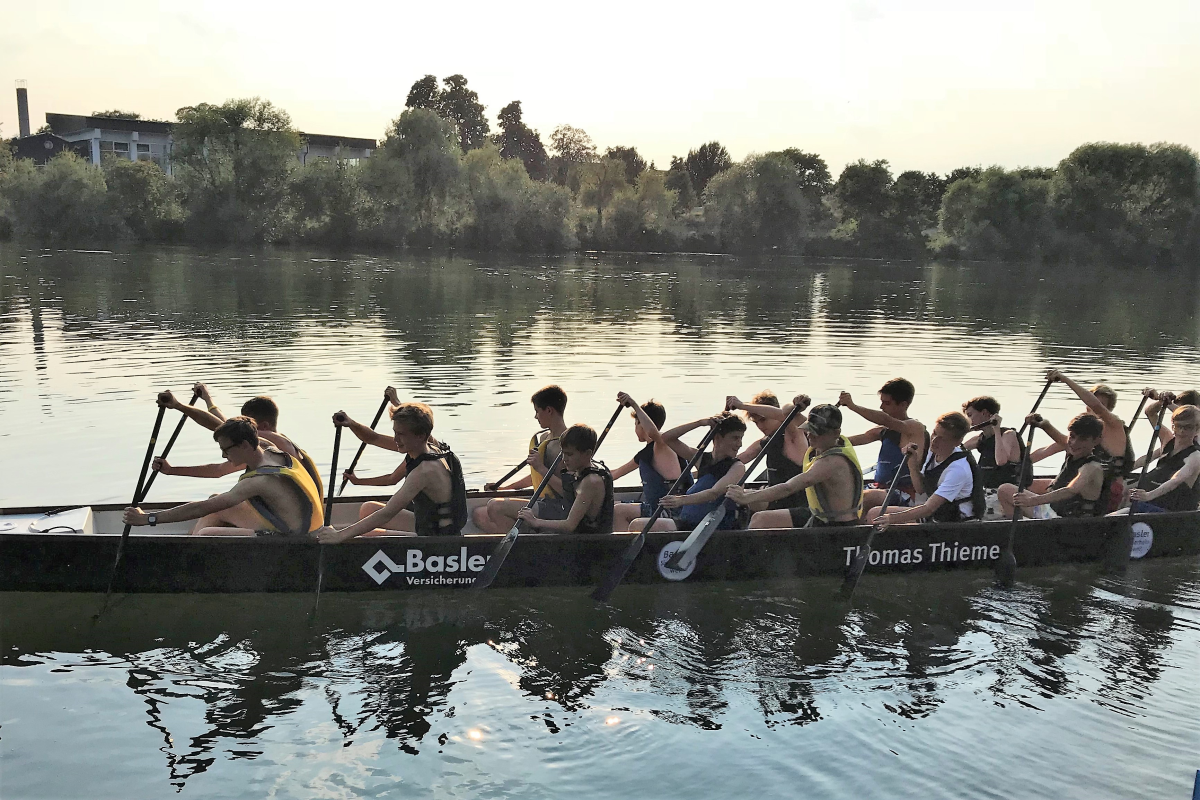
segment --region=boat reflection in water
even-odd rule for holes
[[[694,790],[722,787],[739,770],[753,771],[768,796],[792,784],[839,787],[829,794],[851,796],[858,769],[885,770],[895,751],[910,778],[952,797],[1039,780],[1048,793],[1086,773],[1137,793],[1184,784],[1196,726],[1188,667],[1200,652],[1196,606],[1199,566],[1193,558],[1132,564],[1124,577],[1107,577],[1090,567],[1026,570],[1014,591],[996,589],[989,573],[865,576],[851,606],[836,599],[837,580],[624,588],[611,608],[597,606],[578,589],[323,597],[318,618],[310,624],[311,595],[127,595],[93,626],[96,595],[8,594],[3,622],[6,717],[9,791],[37,784],[22,760],[25,749],[53,737],[75,751],[96,748],[115,775],[213,794],[238,790],[246,763],[277,764],[303,755],[325,766],[353,762],[363,789],[436,778],[469,794],[483,772],[549,796],[641,785],[647,796],[668,796],[681,786],[676,770],[634,776],[618,765],[681,758],[698,744],[707,758],[726,759],[729,775],[713,777],[710,765],[689,760]],[[103,733],[58,728],[63,719],[17,689],[23,674],[37,672],[36,685],[51,685],[51,670],[91,683],[124,684],[120,692],[63,693],[80,711],[109,717]],[[130,710],[137,708],[166,764],[138,773],[146,754],[129,758],[132,742],[147,742]],[[1070,755],[1070,765],[1052,764],[1034,752],[1043,738]],[[981,769],[1016,754],[1027,760],[1021,776]],[[1147,731],[1156,733],[1152,762],[1135,760]],[[1115,751],[1130,753],[1136,767],[1106,764]],[[317,781],[323,770],[289,764],[289,769]],[[977,752],[983,741],[1006,742],[993,752]],[[767,743],[789,747],[782,761]]]

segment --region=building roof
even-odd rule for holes
[[[170,134],[174,124],[170,122],[51,113],[46,113],[46,121],[52,131],[60,136],[84,130],[94,129],[162,134]],[[349,148],[373,150],[378,147],[375,139],[308,133],[299,133],[300,137],[312,145],[330,147],[343,146]]]
[[[15,139],[14,154],[16,158],[33,160],[35,164],[43,164],[57,154],[66,150],[72,150],[83,156],[87,156],[75,143],[71,143],[52,133],[41,133]]]
[[[46,113],[46,121],[55,134],[63,135],[89,129],[96,129],[164,134],[170,134],[173,125],[168,122],[144,120],[51,113]]]

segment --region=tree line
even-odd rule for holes
[[[795,254],[917,258],[928,255],[989,260],[1083,260],[1193,264],[1200,260],[1200,162],[1195,151],[1178,144],[1084,143],[1053,168],[1018,169],[963,167],[945,175],[909,170],[896,175],[885,159],[847,164],[835,181],[823,157],[795,148],[752,155],[735,162],[719,141],[706,142],[659,169],[630,144],[599,150],[585,130],[561,124],[544,140],[524,122],[520,100],[501,107],[494,132],[478,96],[461,74],[442,79],[428,75],[412,84],[404,111],[391,123],[373,157],[359,161],[338,158],[298,164],[299,136],[286,112],[257,97],[182,108],[176,114],[171,176],[152,163],[106,158],[98,171],[68,152],[39,167],[13,158],[9,147],[0,147],[0,236],[52,242],[93,242],[123,237],[146,241],[305,243],[335,246],[437,246],[535,252],[587,249]]]

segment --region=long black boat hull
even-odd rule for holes
[[[315,543],[277,538],[208,537],[136,535],[129,539],[114,590],[122,592],[301,592],[315,589],[319,548]],[[677,575],[660,566],[685,533],[653,533],[625,580],[630,583],[668,583],[667,577],[689,581],[732,581],[843,574],[870,531],[861,527],[717,532],[687,575]],[[459,537],[371,537],[325,548],[323,592],[447,590],[468,590],[500,536],[463,536]],[[0,534],[0,591],[104,591],[119,539],[115,534],[51,533]],[[993,569],[1008,539],[1008,522],[897,526],[877,535],[866,573],[933,572],[954,569]],[[591,586],[600,582],[633,535],[558,535],[530,534],[520,536],[495,582],[496,587]],[[1126,562],[1128,520],[1120,518],[1025,521],[1018,524],[1014,550],[1019,567],[1099,561]],[[1129,557],[1133,559],[1200,554],[1200,512],[1139,516]]]

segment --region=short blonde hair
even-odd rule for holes
[[[1185,426],[1195,428],[1200,426],[1200,408],[1195,405],[1184,405],[1175,409],[1171,416],[1173,426]]]
[[[1117,400],[1117,395],[1116,391],[1106,384],[1097,384],[1091,389],[1091,393],[1101,400],[1110,411],[1114,410]]]

